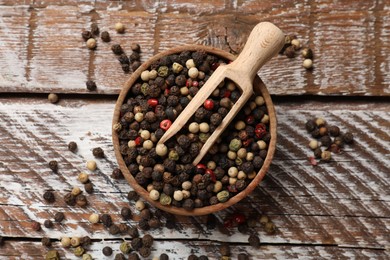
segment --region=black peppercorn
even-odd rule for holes
[[[109,33],[107,31],[103,31],[101,34],[101,38],[103,42],[110,42],[111,39]]]
[[[140,59],[140,54],[136,52],[132,52],[132,54],[130,56],[130,60],[133,61],[139,61]]]
[[[112,173],[111,177],[114,179],[123,179],[124,177],[122,172],[119,168],[115,168]]]
[[[133,252],[130,254],[129,253],[128,260],[140,260],[140,259],[137,253]]]
[[[192,254],[188,256],[187,260],[198,260],[198,257],[196,255]]]
[[[73,141],[72,141],[70,142],[69,142],[68,146],[68,150],[72,152],[76,152],[77,148],[77,143]]]
[[[332,141],[330,136],[329,135],[325,135],[320,138],[321,145],[325,147],[329,147],[331,145]]]
[[[43,195],[44,200],[49,203],[53,203],[55,201],[55,197],[53,192],[51,191],[46,191]]]
[[[163,253],[162,253],[159,258],[159,260],[169,260],[169,256],[167,254]]]
[[[91,38],[93,37],[91,32],[89,31],[83,31],[82,34],[82,38],[86,41]]]
[[[136,43],[132,43],[131,46],[130,45],[132,51],[137,52],[139,53],[141,50],[141,49],[140,45]]]
[[[112,219],[110,215],[106,214],[102,214],[100,217],[101,222],[102,222],[105,227],[110,227],[112,224]]]
[[[183,208],[187,210],[192,210],[195,206],[194,200],[190,199],[190,198],[186,199],[185,199],[182,205]]]
[[[140,217],[145,220],[149,220],[152,216],[152,214],[150,210],[146,208],[144,209],[140,212]]]
[[[306,129],[308,132],[312,132],[313,131],[317,128],[317,124],[316,124],[315,120],[308,120],[305,124]]]
[[[129,229],[128,225],[124,223],[121,223],[118,225],[119,231],[121,234],[125,234],[127,233]]]
[[[83,207],[87,205],[88,203],[86,196],[82,194],[78,194],[80,195],[76,196],[76,204],[81,207]]]
[[[124,52],[123,51],[122,47],[118,44],[114,44],[111,46],[111,50],[112,50],[114,54],[119,55],[120,55]]]
[[[131,219],[132,215],[131,209],[127,207],[123,207],[121,210],[121,215],[124,220],[126,220]]]
[[[76,197],[70,193],[68,193],[64,196],[64,200],[67,205],[72,206],[76,205]]]
[[[160,227],[161,226],[161,222],[157,217],[153,217],[149,220],[148,221],[148,225],[149,225],[151,229],[156,229]]]
[[[86,88],[90,91],[95,91],[97,88],[96,83],[94,81],[90,80],[89,79],[86,83]]]
[[[114,224],[112,224],[109,228],[109,232],[111,235],[115,235],[119,233],[120,231],[118,226]]]
[[[128,234],[133,238],[139,237],[139,233],[137,227],[133,226],[134,227],[130,227],[128,231]]]
[[[114,260],[126,260],[126,258],[124,254],[120,253],[119,253],[115,255]]]
[[[147,234],[143,236],[142,239],[142,243],[144,247],[148,247],[150,248],[152,246],[154,239],[150,234]]]
[[[144,218],[140,219],[138,223],[138,227],[142,230],[146,231],[150,229],[150,227],[147,219],[142,219]]]
[[[286,48],[284,52],[285,55],[289,58],[294,58],[295,56],[295,50],[294,46],[290,46]]]
[[[43,246],[50,247],[51,246],[51,242],[50,238],[46,237],[43,237],[41,240]]]
[[[132,61],[132,62],[130,66],[133,71],[137,70],[141,65],[141,62],[139,61]]]
[[[83,247],[87,247],[87,246],[91,245],[92,242],[90,237],[89,236],[85,236],[81,238],[80,243]]]
[[[91,26],[91,33],[94,35],[98,36],[100,31],[98,26],[97,23],[92,23]]]
[[[49,167],[53,172],[57,173],[58,169],[58,165],[57,161],[53,160],[49,162]]]
[[[143,257],[145,258],[150,256],[151,252],[151,249],[148,247],[143,247],[139,249],[139,254]]]
[[[103,255],[107,256],[111,256],[113,251],[111,247],[107,246],[103,248],[102,251]]]
[[[127,199],[130,201],[135,201],[139,199],[139,195],[133,190],[131,191],[129,191],[127,195]]]
[[[118,58],[119,62],[122,64],[128,64],[130,63],[129,59],[126,54],[122,53]]]
[[[141,238],[137,237],[135,238],[133,238],[131,242],[131,247],[136,251],[137,251],[143,246],[142,242],[143,243]]]
[[[48,219],[44,221],[44,226],[47,228],[53,228],[53,222],[50,220]]]
[[[220,254],[223,256],[229,256],[231,255],[230,248],[228,244],[222,244],[219,248]]]
[[[54,220],[59,223],[63,221],[65,217],[64,215],[65,214],[61,212],[57,212],[54,216]]]
[[[353,143],[354,139],[353,138],[353,134],[350,132],[348,132],[342,135],[342,140],[347,144]]]
[[[84,184],[84,188],[87,193],[89,194],[93,193],[94,187],[93,189],[93,184],[91,182],[87,182],[89,183]]]
[[[198,260],[208,260],[208,257],[204,255],[202,255],[198,257]]]
[[[255,234],[251,234],[248,239],[248,241],[250,245],[251,246],[257,248],[260,246],[260,241],[259,237]]]
[[[95,157],[100,158],[104,158],[104,152],[102,148],[98,147],[97,148],[93,148],[93,151],[92,152]]]
[[[328,129],[330,135],[334,137],[336,137],[340,135],[340,128],[337,126],[329,126]]]

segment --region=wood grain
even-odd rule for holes
[[[390,228],[389,159],[385,152],[389,150],[390,131],[388,103],[361,103],[313,102],[299,103],[284,102],[275,104],[278,113],[279,129],[277,152],[268,174],[250,196],[233,207],[216,214],[220,222],[230,213],[237,211],[253,215],[268,214],[278,229],[276,235],[267,235],[261,225],[255,228],[266,250],[248,251],[257,256],[289,256],[311,254],[324,256],[335,254],[351,254],[363,257],[369,255],[381,257],[388,255],[388,251],[384,251],[390,244]],[[118,239],[122,237],[109,235],[101,224],[92,225],[86,220],[91,212],[110,213],[116,223],[122,222],[119,213],[121,207],[128,205],[126,195],[131,188],[124,180],[112,180],[109,176],[116,165],[111,142],[111,119],[115,100],[63,100],[57,105],[47,104],[45,100],[2,98],[0,102],[0,192],[0,227],[3,236],[18,238],[22,237],[38,239],[45,235],[58,240],[61,236],[88,235],[95,239]],[[343,152],[334,156],[333,162],[312,167],[307,158],[312,154],[306,143],[310,138],[304,129],[304,123],[308,118],[323,116],[330,123],[339,125],[343,131],[352,131],[355,135],[355,145],[347,147]],[[195,244],[202,240],[221,242],[247,243],[248,235],[240,234],[235,228],[225,233],[215,230],[207,230],[204,217],[178,217],[176,230],[165,229],[151,232],[156,239],[163,240],[170,237],[175,244],[174,248],[179,250],[178,241],[183,239]],[[87,197],[91,204],[86,208],[64,206],[62,196],[74,186],[81,186],[77,181],[77,173],[86,171],[85,162],[93,158],[91,149],[99,146],[104,149],[107,158],[98,160],[98,171],[89,174],[97,192]],[[39,233],[31,229],[31,220],[42,222],[48,218],[52,218],[57,211],[65,212],[66,219],[63,224],[56,224],[53,230],[44,229]],[[43,202],[42,194],[47,189],[54,189],[57,200],[52,206]],[[58,174],[53,174],[46,164],[53,159],[57,160],[60,166]],[[79,144],[79,150],[75,155],[67,150],[67,143],[73,140]],[[127,223],[135,225],[137,217]],[[282,254],[284,246],[287,251]],[[20,241],[16,245],[25,243]]]
[[[214,46],[234,53],[238,53],[254,25],[261,21],[270,21],[278,25],[285,33],[298,35],[303,45],[312,47],[315,54],[314,71],[307,71],[301,67],[302,58],[298,57],[290,60],[283,56],[273,59],[259,74],[268,87],[271,94],[284,95],[349,95],[386,96],[390,94],[388,73],[390,66],[390,59],[387,54],[390,50],[390,38],[387,32],[390,26],[390,14],[386,1],[352,1],[336,2],[329,0],[319,0],[307,2],[297,2],[284,0],[276,1],[214,1],[212,6],[207,1],[200,4],[194,4],[184,1],[61,1],[57,0],[35,1],[19,1],[4,1],[0,2],[1,33],[8,36],[0,40],[0,57],[5,57],[0,68],[0,77],[5,79],[0,82],[0,92],[31,92],[86,93],[85,84],[86,79],[95,79],[98,84],[98,93],[109,94],[118,93],[128,76],[123,73],[115,57],[109,49],[110,45],[99,41],[97,50],[93,52],[87,50],[80,36],[81,30],[88,29],[92,22],[96,22],[104,29],[108,29],[113,37],[113,42],[119,42],[128,50],[128,45],[133,42],[139,42],[143,46],[142,61],[161,51],[178,45],[198,43]],[[116,21],[124,22],[128,31],[123,35],[118,35],[112,30]],[[11,9],[17,19],[11,21],[7,16]]]

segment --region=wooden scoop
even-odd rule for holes
[[[186,107],[180,114],[169,129],[167,130],[158,143],[162,144],[168,140],[184,127],[187,122],[197,110],[219,85],[223,80],[228,79],[232,80],[242,91],[242,95],[233,106],[221,123],[206,141],[197,157],[194,159],[193,164],[196,165],[199,163],[210,148],[253,94],[253,81],[259,69],[269,60],[280,51],[284,44],[284,34],[280,29],[271,23],[267,22],[263,22],[256,25],[252,31],[241,53],[235,61],[227,65],[219,66]]]

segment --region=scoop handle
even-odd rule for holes
[[[254,79],[254,78],[261,67],[269,60],[280,51],[284,44],[285,37],[282,31],[278,27],[273,24],[269,22],[261,22],[255,26],[251,32],[243,49],[238,58],[229,65],[230,68],[239,71],[241,75],[249,77],[251,83]]]

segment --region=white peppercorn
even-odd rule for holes
[[[72,195],[75,196],[76,196],[82,193],[82,190],[78,187],[74,187],[71,192]]]
[[[124,25],[120,22],[118,22],[114,25],[116,26],[114,27],[116,32],[119,33],[124,33],[125,29]]]
[[[157,78],[158,74],[159,73],[155,70],[151,70],[149,73],[149,79],[153,80]]]
[[[196,66],[193,59],[190,59],[186,61],[186,67],[189,69]]]
[[[204,133],[208,133],[210,129],[209,124],[205,122],[203,122],[199,124],[199,128],[200,132]]]
[[[237,178],[231,177],[229,179],[229,183],[230,185],[234,185],[237,181]]]
[[[234,160],[238,157],[237,156],[236,152],[232,151],[229,150],[227,154],[227,157],[232,160]]]
[[[148,81],[150,80],[150,74],[148,70],[146,70],[142,72],[140,76],[142,80],[147,82]]]
[[[303,67],[306,69],[311,69],[313,66],[313,61],[310,59],[305,59],[303,62]]]
[[[138,200],[135,204],[135,208],[140,211],[144,209],[145,208],[145,204],[142,200]]]
[[[151,140],[147,140],[143,142],[143,148],[147,149],[148,150],[152,149],[153,147],[153,142]]]
[[[241,180],[246,178],[247,176],[244,171],[239,171],[237,177],[237,179]]]
[[[135,114],[134,119],[138,122],[139,122],[143,121],[144,117],[143,113],[139,112]]]
[[[155,201],[159,199],[160,195],[160,194],[157,190],[153,189],[149,192],[149,196],[152,200],[156,200]]]
[[[62,237],[61,240],[61,245],[66,248],[69,247],[70,247],[71,243],[71,239],[68,237]]]
[[[254,154],[252,152],[248,152],[246,158],[245,157],[246,161],[252,161],[254,158]]]
[[[183,200],[183,192],[179,190],[178,190],[174,192],[173,197],[176,201],[180,201]]]
[[[188,190],[182,190],[183,198],[184,199],[186,199],[190,197],[191,195],[190,191]]]
[[[258,146],[260,150],[263,150],[267,148],[267,143],[265,141],[261,140],[260,140],[258,141],[257,142]]]
[[[49,102],[53,103],[53,104],[58,102],[59,99],[57,94],[53,93],[50,93],[48,96],[48,98]]]
[[[84,184],[88,182],[89,181],[89,177],[88,174],[82,172],[82,174],[81,172],[78,176],[78,180],[82,183]]]
[[[234,167],[230,167],[228,170],[228,175],[231,177],[236,177],[238,173],[238,168]]]
[[[128,145],[129,148],[133,148],[137,146],[136,142],[133,140],[129,140]]]
[[[208,162],[207,163],[207,168],[213,170],[216,168],[216,163],[214,161],[210,161]]]
[[[255,102],[257,106],[261,106],[264,105],[265,102],[263,97],[262,96],[258,96],[255,98]]]
[[[240,148],[237,152],[237,157],[241,159],[242,159],[246,158],[247,152],[246,148]]]
[[[199,73],[197,68],[195,67],[193,67],[189,69],[188,72],[188,76],[193,79],[196,79],[197,78]]]
[[[223,185],[221,181],[216,181],[214,185],[214,187],[213,192],[216,193],[217,193],[222,190]]]
[[[162,157],[166,155],[168,153],[168,149],[166,145],[164,144],[157,144],[156,149],[156,154]]]
[[[96,48],[97,44],[95,39],[93,38],[91,38],[87,40],[86,44],[87,48],[92,50]]]
[[[182,188],[185,190],[190,190],[192,186],[192,183],[190,181],[186,181],[182,183]]]
[[[95,224],[99,222],[99,215],[95,213],[92,213],[89,217],[89,219],[88,219],[90,223]]]
[[[198,133],[200,129],[200,128],[199,124],[195,122],[192,122],[189,126],[189,132],[194,133]]]
[[[268,115],[266,113],[261,120],[261,123],[266,124],[270,123],[269,122],[269,118],[270,119]]]
[[[90,160],[88,161],[87,162],[87,169],[91,171],[92,171],[96,170],[97,166],[96,162],[94,160]]]
[[[151,133],[147,130],[142,130],[140,134],[141,138],[144,138],[142,139],[146,140],[150,139],[151,135]]]
[[[309,142],[309,147],[313,150],[314,150],[319,147],[319,144],[317,140],[314,139]]]
[[[246,125],[245,122],[241,121],[237,121],[235,125],[236,130],[241,130],[245,129]]]

